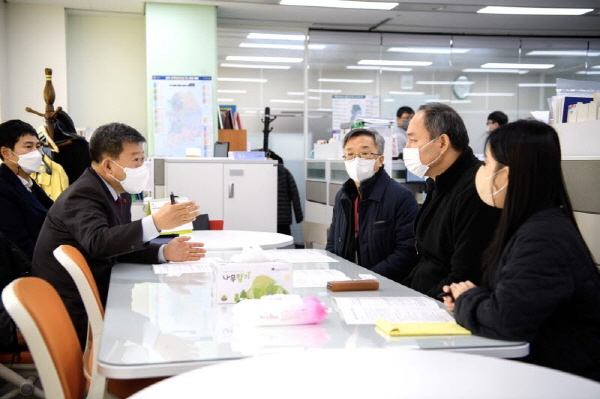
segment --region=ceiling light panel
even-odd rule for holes
[[[275,57],[253,56],[227,56],[226,59],[228,61],[239,61],[262,62],[266,62],[281,63],[285,62],[290,63],[298,63],[303,61],[303,58],[289,57]]]
[[[346,69],[357,70],[370,70],[385,71],[389,71],[408,72],[413,70],[412,68],[392,67],[382,67],[378,66],[362,65],[354,65],[350,66],[346,66]]]
[[[600,56],[600,51],[573,50],[537,50],[526,53],[526,55],[531,56]]]
[[[276,34],[262,33],[252,32],[247,35],[248,40],[249,39],[275,40],[299,41],[303,41],[307,38],[305,35],[291,34]]]
[[[496,68],[519,69],[549,69],[554,67],[554,64],[529,64],[521,63],[523,64],[515,63],[488,63],[481,65],[481,68],[492,68],[492,69]]]
[[[221,63],[220,66],[223,67],[237,68],[258,69],[274,69],[287,70],[291,68],[291,66],[283,65],[269,65],[249,64],[245,64],[225,63]]]
[[[591,8],[545,8],[523,7],[510,7],[492,6],[488,6],[477,11],[477,13],[494,14],[523,15],[552,15],[573,16],[582,15],[594,10]]]
[[[345,83],[373,83],[373,79],[345,79],[325,78],[319,78],[318,81],[321,82]]]
[[[521,74],[525,74],[529,72],[530,71],[525,70],[509,69],[505,69],[483,68],[466,68],[462,70],[462,72],[471,73],[502,73]]]
[[[254,43],[242,42],[238,47],[247,48],[274,49],[293,50],[304,50],[304,45],[300,44],[288,44]],[[320,44],[309,44],[308,48],[312,50],[322,50],[327,46]]]
[[[396,7],[400,3],[365,1],[330,0],[281,0],[280,5],[299,6],[320,7],[339,8],[362,9],[390,10]]]
[[[238,82],[259,83],[265,83],[269,81],[267,79],[257,78],[234,78],[218,77],[217,79],[218,81],[227,82]]]
[[[361,60],[357,63],[360,65],[365,65],[388,66],[430,66],[434,62],[428,61],[411,61],[389,60]]]
[[[391,52],[413,53],[422,54],[462,54],[466,53],[470,51],[470,49],[464,48],[435,47],[434,47],[391,47],[386,51]]]

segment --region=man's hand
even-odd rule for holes
[[[477,286],[470,281],[468,280],[463,282],[457,283],[453,283],[450,285],[450,289],[452,293],[454,300],[458,299],[459,296],[463,293],[471,289],[476,287]]]
[[[198,205],[193,201],[192,201],[173,204],[169,203],[164,204],[157,212],[152,215],[155,226],[159,231],[173,229],[184,224],[194,221],[200,214]]]
[[[196,242],[187,242],[192,238],[188,236],[182,236],[172,239],[164,248],[164,256],[166,260],[179,262],[186,261],[195,261],[199,260],[205,256],[206,250],[202,248],[205,244]]]

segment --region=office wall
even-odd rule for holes
[[[101,124],[117,121],[133,126],[143,134],[147,134],[146,83],[145,74],[146,68],[145,23],[143,15],[94,13],[78,11],[68,11],[66,19],[67,38],[66,42],[68,58],[68,86],[69,102],[67,111],[78,127],[85,127],[94,130]]]
[[[30,107],[42,113],[46,110],[42,95],[45,83],[44,68],[49,67],[53,69],[53,82],[56,93],[55,106],[61,106],[66,107],[68,103],[67,82],[66,43],[65,11],[63,7],[7,3],[4,7],[6,27],[6,57],[7,63],[5,77],[6,81],[5,100],[5,106],[2,112],[2,119],[22,119],[36,127],[43,123],[43,118],[26,112],[25,107]]]
[[[217,51],[216,39],[217,29],[216,6],[203,6],[170,4],[146,3],[146,22],[147,110],[149,141],[149,153],[153,155],[153,120],[152,75],[213,76],[213,100],[216,105]],[[216,139],[217,127],[217,107],[214,107],[214,130],[213,135]]]
[[[7,58],[8,60],[6,45],[7,40],[6,39],[7,34],[6,31],[6,3],[0,1],[0,121],[4,120],[3,116],[3,112],[6,105],[7,99],[6,95],[7,87]]]

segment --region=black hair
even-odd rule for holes
[[[118,159],[123,150],[123,142],[141,143],[145,143],[146,141],[142,134],[132,127],[121,123],[110,123],[98,127],[93,134],[90,140],[90,155],[93,162],[100,163],[104,154],[113,159]]]
[[[14,150],[15,145],[19,140],[22,137],[26,135],[30,135],[34,136],[39,139],[38,135],[36,131],[33,126],[23,121],[19,120],[10,120],[0,124],[0,147],[6,147],[12,150]],[[4,160],[4,159],[0,152],[0,159]]]
[[[483,255],[484,283],[489,285],[492,274],[507,243],[521,225],[536,212],[551,207],[560,207],[577,228],[570,199],[568,195],[563,176],[561,164],[561,152],[559,138],[553,127],[535,120],[519,120],[505,125],[489,133],[485,145],[498,163],[496,171],[508,166],[510,172],[504,205],[495,234],[489,246]]]
[[[488,120],[491,120],[501,126],[507,124],[508,122],[508,116],[504,113],[501,111],[494,111],[488,115]]]
[[[385,140],[376,130],[368,128],[356,128],[350,131],[344,138],[343,143],[343,147],[345,147],[348,141],[352,138],[360,136],[368,136],[372,138],[376,145],[379,154],[383,154],[385,146]]]
[[[411,107],[405,106],[403,106],[399,108],[396,113],[396,117],[399,118],[405,113],[412,115],[416,114],[415,113],[415,112]]]
[[[467,149],[469,142],[469,137],[464,122],[458,113],[452,108],[447,105],[440,103],[429,103],[420,107],[419,111],[423,111],[425,115],[424,122],[425,128],[430,134],[430,139],[434,139],[444,134],[448,135],[452,146],[455,150],[461,152]]]

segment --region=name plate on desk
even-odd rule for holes
[[[257,299],[265,295],[282,294],[289,294],[293,286],[293,269],[291,263],[283,262],[265,262],[261,263],[229,263],[219,264],[214,268],[215,277],[214,292],[213,292],[216,303],[236,303],[244,299]]]

